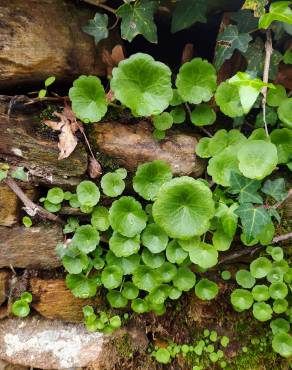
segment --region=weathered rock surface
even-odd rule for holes
[[[65,281],[61,279],[52,279],[30,278],[29,289],[33,296],[33,300],[32,307],[41,315],[50,319],[58,319],[73,322],[81,322],[83,319],[82,306],[89,305],[96,306],[100,300],[97,298],[84,300],[74,297],[70,290],[66,286]]]
[[[139,164],[154,160],[163,160],[169,163],[174,174],[179,175],[191,175],[198,178],[203,172],[205,167],[205,162],[196,156],[195,149],[199,139],[194,133],[184,133],[173,130],[168,131],[165,139],[158,141],[153,138],[151,125],[143,121],[136,124],[126,125],[116,122],[110,122],[95,124],[90,136],[93,145],[97,146],[99,152],[113,159],[116,163],[132,172],[136,169]]]
[[[56,224],[51,224],[47,223],[39,226],[34,226],[26,229],[24,226],[15,226],[10,228],[6,227],[0,227],[0,268],[12,266],[22,268],[29,268],[50,269],[55,268],[61,265],[61,262],[56,255],[55,250],[56,244],[63,241],[62,227]]]
[[[8,115],[9,104],[12,97],[4,96],[0,96],[0,129],[1,133],[0,140],[0,157],[5,161],[27,168],[31,175],[35,177],[35,181],[50,184],[60,184],[69,185],[76,182],[75,178],[83,175],[87,169],[87,154],[84,146],[80,143],[71,155],[67,159],[58,160],[59,152],[57,144],[57,138],[49,135],[50,130],[41,130],[38,116],[40,112],[40,108],[31,107],[16,103],[13,107],[10,115]]]
[[[102,60],[102,50],[106,49],[110,51],[117,42],[116,34],[101,42],[97,50],[94,44],[94,39],[83,32],[81,28],[95,15],[94,10],[79,6],[75,2],[68,0],[44,0],[40,1],[30,0],[25,1],[19,0],[0,0],[0,47],[1,51],[0,66],[0,87],[2,91],[6,88],[18,87],[22,84],[36,85],[43,84],[44,79],[52,75],[56,76],[57,81],[69,81],[82,74],[90,74],[102,76],[106,76],[106,67]]]
[[[9,281],[11,277],[12,274],[11,271],[7,270],[3,269],[5,270],[0,270],[0,305],[6,300],[7,296],[8,289],[9,285]]]
[[[25,319],[5,319],[0,321],[0,359],[15,364],[43,369],[61,369],[83,367],[92,362],[97,361],[101,353],[106,336],[100,333],[89,333],[82,324],[71,324],[56,320],[48,320],[35,317],[29,317]]]

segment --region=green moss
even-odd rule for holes
[[[119,357],[125,358],[132,357],[133,353],[133,349],[132,348],[130,339],[127,333],[124,333],[126,334],[116,336],[113,341],[113,346],[115,349]]]

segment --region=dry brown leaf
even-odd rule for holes
[[[183,64],[192,60],[194,55],[194,45],[190,43],[187,43],[184,47],[181,60],[181,64]]]
[[[109,77],[112,73],[112,69],[118,65],[120,61],[124,60],[125,58],[122,45],[118,44],[113,48],[111,54],[108,50],[104,49],[102,51],[102,60],[105,65],[106,65],[107,70],[107,74]]]
[[[89,175],[92,179],[100,177],[102,174],[102,169],[100,164],[94,157],[90,156],[89,159],[88,171]]]

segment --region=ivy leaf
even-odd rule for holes
[[[246,242],[250,242],[254,239],[259,235],[261,231],[267,224],[271,222],[271,218],[268,212],[265,208],[261,207],[255,207],[250,203],[243,203],[234,211],[240,218],[243,228],[244,233],[246,237]]]
[[[224,61],[230,59],[236,49],[244,53],[247,50],[249,42],[253,39],[249,34],[245,33],[239,34],[237,26],[230,25],[225,28],[224,32],[218,35],[217,42],[215,60],[215,66],[217,70],[221,67]]]
[[[239,202],[242,203],[255,203],[260,204],[264,203],[262,198],[257,192],[261,186],[261,182],[257,180],[253,179],[249,179],[235,172],[232,172],[230,176],[230,187],[228,191],[229,193],[234,194],[239,194]]]
[[[257,29],[258,27],[258,20],[255,16],[254,18],[253,12],[249,9],[242,9],[237,12],[231,15],[230,19],[236,22],[237,24],[238,31],[241,33],[247,33]]]
[[[167,108],[173,95],[171,84],[171,70],[165,64],[155,61],[149,54],[138,53],[133,55],[129,58],[120,62],[118,67],[113,69],[112,73],[113,77],[111,81],[111,89],[114,93],[115,97],[124,105],[131,109],[132,113],[137,116],[149,116],[159,114]]]
[[[171,27],[171,32],[174,33],[191,26],[196,22],[205,23],[207,20],[205,15],[207,8],[207,2],[204,0],[182,0],[177,2],[173,13]]]
[[[283,178],[277,178],[279,179],[271,180],[267,180],[264,185],[262,189],[262,192],[273,197],[276,201],[280,202],[284,200],[288,195],[288,193],[285,188],[285,183]]]
[[[177,76],[176,82],[176,86],[178,90],[179,95],[186,101],[193,104],[199,104],[202,102],[206,102],[210,100],[216,88],[216,72],[213,66],[208,62],[200,58],[194,58],[193,60],[182,65]]]
[[[116,14],[122,18],[121,27],[121,32],[122,38],[131,42],[137,35],[142,34],[148,41],[153,43],[157,43],[157,29],[153,19],[155,10],[157,9],[157,3],[154,1],[142,0],[133,4],[124,4],[117,9]]]
[[[95,42],[96,46],[102,39],[106,39],[108,36],[108,16],[105,14],[96,13],[93,19],[89,20],[90,21],[86,25],[82,27],[82,30],[89,35],[94,37]]]
[[[76,116],[85,123],[94,122],[98,122],[105,114],[107,110],[107,105],[105,93],[104,89],[99,78],[94,76],[81,76],[73,82],[73,87],[70,88],[69,92],[69,96],[71,100],[72,104],[72,109]]]
[[[267,29],[273,21],[278,21],[290,24],[292,24],[292,10],[290,9],[291,1],[277,1],[279,2],[272,3],[269,9],[269,13],[262,15],[259,21],[259,28]]]

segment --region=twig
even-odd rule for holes
[[[203,132],[209,137],[212,137],[212,135],[208,130],[201,126],[195,126]],[[189,103],[185,103],[185,106],[187,110],[190,117],[191,117],[191,110],[188,104]]]
[[[281,235],[278,236],[273,238],[272,243],[273,244],[277,243],[281,241],[287,240],[291,238],[292,238],[292,232],[289,233]]]
[[[68,97],[64,96],[66,97],[51,97],[35,98],[29,98],[29,101],[23,104],[26,105],[31,105],[40,102],[51,101],[55,102],[68,100]]]
[[[18,197],[23,202],[25,211],[31,216],[35,216],[37,213],[42,219],[47,219],[51,221],[61,223],[59,224],[64,224],[64,221],[57,216],[46,210],[42,207],[38,205],[37,205],[28,198],[22,190],[12,178],[8,178],[4,181]]]
[[[269,77],[269,72],[270,66],[271,56],[273,52],[272,39],[271,34],[271,30],[267,29],[267,37],[265,45],[265,52],[266,50],[264,68],[263,77],[263,81],[264,83],[268,83]],[[264,86],[262,90],[263,98],[262,100],[263,118],[265,130],[267,137],[269,137],[269,134],[267,126],[266,117],[266,110],[267,90],[267,86]]]
[[[100,3],[100,0],[83,0],[86,2],[90,4],[104,9],[114,14],[116,13],[114,9],[109,6],[105,4]]]
[[[286,198],[281,201],[278,202],[271,207],[270,208],[276,209],[280,207],[292,194],[292,188],[290,189],[289,189],[288,193],[286,197]]]

